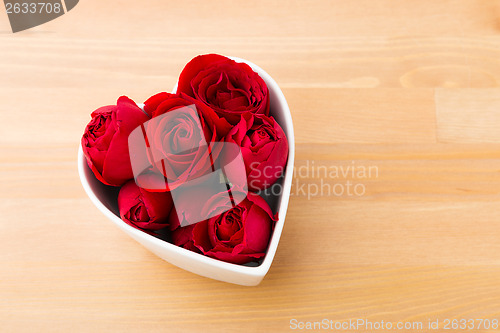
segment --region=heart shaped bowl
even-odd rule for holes
[[[277,121],[283,129],[287,137],[289,145],[289,154],[284,174],[278,181],[280,195],[271,195],[264,197],[274,212],[278,211],[279,219],[276,223],[265,257],[258,263],[243,265],[229,263],[215,259],[190,251],[131,227],[120,219],[117,202],[118,188],[104,185],[97,180],[86,162],[81,146],[78,153],[78,169],[81,182],[87,194],[95,206],[108,218],[127,234],[159,257],[170,263],[193,273],[210,278],[230,283],[247,286],[254,286],[259,284],[267,273],[273,261],[283,229],[289,200],[292,181],[295,150],[294,134],[291,114],[286,100],[280,88],[270,75],[258,66],[240,58],[229,57],[237,62],[243,62],[249,65],[254,71],[258,73],[268,86],[270,95],[270,113]]]

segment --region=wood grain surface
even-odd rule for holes
[[[291,319],[298,322],[364,320],[391,322],[423,322],[425,332],[429,321],[438,320],[442,330],[446,319],[500,319],[500,1],[492,0],[228,1],[110,1],[82,0],[72,11],[52,22],[12,35],[5,11],[0,14],[0,332],[265,332],[292,331]],[[76,163],[78,144],[91,111],[126,94],[140,103],[154,93],[172,89],[184,64],[196,55],[211,52],[246,58],[264,68],[281,86],[292,110],[296,136],[296,175],[282,239],[269,274],[258,287],[241,287],[200,277],[163,262],[122,233],[92,205],[79,182]],[[372,175],[313,173],[313,166],[331,170],[374,168]],[[347,192],[348,183],[358,188],[358,195]],[[326,193],[312,195],[322,187]]]

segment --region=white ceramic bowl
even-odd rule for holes
[[[189,271],[210,278],[231,283],[247,286],[254,286],[259,284],[267,273],[274,258],[284,225],[289,199],[292,181],[295,150],[294,134],[292,120],[289,108],[283,93],[275,81],[261,68],[243,59],[231,57],[230,58],[238,62],[244,62],[257,72],[266,83],[270,93],[270,107],[271,113],[282,127],[287,137],[289,145],[289,154],[285,174],[280,181],[282,186],[281,197],[266,198],[272,209],[279,212],[279,219],[276,223],[266,255],[258,266],[252,265],[241,265],[224,262],[190,251],[148,234],[132,227],[122,221],[119,216],[117,204],[117,189],[102,184],[95,177],[85,161],[81,146],[78,153],[78,167],[80,179],[87,194],[98,209],[128,235],[158,256],[172,264]]]

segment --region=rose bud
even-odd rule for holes
[[[247,114],[242,116],[240,122],[230,131],[225,139],[226,142],[233,142],[241,147],[241,151],[245,165],[249,190],[256,191],[265,189],[272,185],[282,174],[284,170],[288,155],[288,142],[284,132],[274,118],[261,115],[255,115]]]
[[[203,119],[207,124],[211,131],[216,133],[218,139],[224,137],[232,127],[225,118],[218,116],[212,108],[189,96],[183,93],[173,94],[165,92],[161,92],[152,96],[144,102],[144,111],[153,117],[184,106],[195,105],[198,112]]]
[[[207,106],[189,97],[185,98],[177,94],[161,93],[153,96],[145,102],[145,111],[153,117],[144,126],[150,153],[147,157],[152,168],[137,178],[140,185],[144,184],[156,190],[173,190],[187,182],[194,180],[211,172],[214,168],[214,163],[221,149],[210,150],[214,143],[230,130],[230,124],[216,115],[214,111]]]
[[[149,119],[149,118],[132,100],[125,96],[121,96],[118,100],[116,105],[102,107],[94,111],[91,115],[92,119],[87,126],[83,135],[81,142],[82,148],[88,164],[91,169],[98,180],[107,185],[120,186],[127,181],[133,178],[133,174],[130,159],[128,147],[128,137],[131,131]]]
[[[184,68],[179,77],[177,92],[184,93],[201,101],[212,108],[221,116],[225,118],[232,124],[236,124],[239,120],[242,114],[248,112],[255,114],[269,115],[269,90],[263,79],[245,63],[238,63],[226,57],[215,54],[199,55],[191,60]]]
[[[149,192],[137,186],[135,182],[131,180],[124,185],[120,190],[118,197],[118,205],[121,219],[128,224],[137,228],[154,231],[164,228],[168,226],[168,217],[173,206],[170,193],[166,192]]]
[[[203,254],[224,261],[237,264],[243,264],[264,258],[274,223],[277,219],[277,215],[273,216],[269,206],[259,195],[250,192],[244,200],[237,205],[233,207],[231,202],[223,192],[215,196],[204,205],[208,213],[215,211],[221,213],[204,221],[185,227],[177,228],[173,233],[172,237],[174,244]],[[176,218],[176,214],[171,213],[171,218]]]
[[[193,230],[193,228],[197,225],[195,224],[180,228],[177,229],[177,230],[172,233],[172,240],[175,245],[179,246],[197,253],[203,254],[203,252],[194,245],[192,234]]]

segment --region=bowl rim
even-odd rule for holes
[[[246,266],[227,262],[200,254],[183,248],[148,234],[125,223],[102,203],[91,188],[89,181],[85,173],[85,169],[88,166],[83,154],[83,150],[80,141],[78,153],[78,166],[79,178],[86,193],[94,204],[104,215],[125,232],[133,234],[134,238],[149,242],[159,247],[165,247],[170,250],[179,255],[214,267],[221,270],[245,274],[245,275],[262,277],[266,275],[274,259],[283,229],[291,191],[295,153],[295,142],[292,117],[288,104],[284,95],[277,83],[268,73],[258,66],[246,60],[236,57],[227,57],[237,62],[245,63],[251,67],[266,83],[269,90],[275,93],[279,103],[282,107],[283,116],[285,123],[280,125],[286,125],[285,132],[289,146],[289,150],[280,203],[278,213],[278,221],[276,221],[266,253],[260,265],[256,266]],[[177,82],[172,91],[175,94],[177,87]]]

